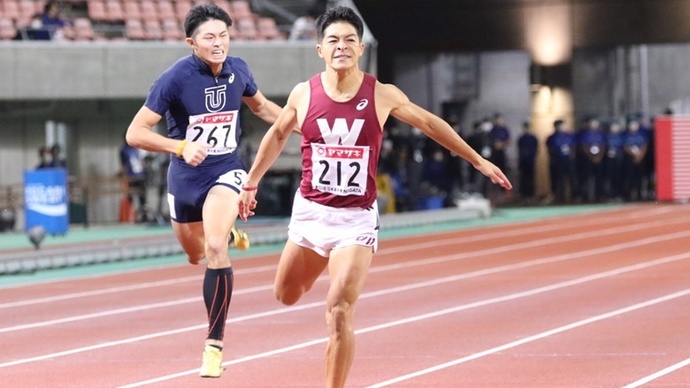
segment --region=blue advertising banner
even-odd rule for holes
[[[44,227],[47,234],[66,234],[69,226],[69,204],[67,188],[67,177],[66,170],[61,168],[48,168],[44,169],[24,171],[24,202],[26,223],[25,230],[27,231],[31,228],[38,225]]]

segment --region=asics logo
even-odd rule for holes
[[[231,84],[233,83],[235,78],[235,74],[233,73],[232,72],[228,80],[228,83]]]
[[[368,100],[367,99],[363,99],[357,104],[356,109],[360,111],[364,109],[368,104]]]

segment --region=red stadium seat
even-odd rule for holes
[[[257,25],[258,33],[263,39],[270,40],[283,40],[285,39],[284,35],[280,32],[274,19],[269,17],[260,17],[257,21]]]
[[[163,40],[170,41],[181,41],[184,37],[184,33],[180,24],[176,18],[167,18],[162,21]]]
[[[19,3],[14,0],[4,0],[2,3],[2,7],[0,7],[2,11],[0,14],[3,18],[6,18],[14,20],[18,19],[20,15],[20,10]]]
[[[123,8],[124,14],[126,19],[133,18],[142,19],[142,13],[140,3],[138,0],[124,0],[122,4],[123,4]]]
[[[233,0],[230,2],[232,11],[232,15],[234,19],[238,20],[252,16],[252,12],[248,1],[244,0]]]
[[[192,8],[193,4],[191,0],[176,0],[174,4],[175,4],[175,12],[178,19],[181,23],[183,23],[187,14],[191,8]]]
[[[158,8],[158,18],[162,21],[169,19],[177,19],[175,11],[173,4],[170,0],[159,0],[157,10]]]
[[[87,14],[90,19],[96,21],[108,21],[108,15],[107,17],[105,2],[102,0],[89,0],[87,3]]]
[[[17,34],[17,31],[11,18],[4,17],[0,17],[0,40],[10,40],[14,39]]]
[[[234,17],[232,7],[229,0],[214,0],[214,4],[215,4],[228,13],[230,17],[234,20]]]
[[[79,41],[85,41],[94,40],[96,36],[94,32],[91,20],[87,18],[82,17],[80,18],[75,18],[73,22],[74,26],[74,40]]]
[[[238,33],[237,24],[233,19],[233,23],[228,29],[229,33],[229,37],[231,40],[235,40],[238,39]]]
[[[122,4],[119,0],[106,0],[106,15],[108,21],[125,21],[125,15]]]
[[[141,0],[140,5],[141,13],[141,17],[143,20],[150,19],[156,19],[160,20],[160,16],[157,9],[156,5],[153,1],[149,0]]]
[[[144,19],[144,24],[145,38],[148,40],[163,40],[163,31],[160,22],[156,19]]]
[[[138,19],[128,19],[125,24],[125,34],[127,39],[132,40],[146,40],[146,34],[143,27],[142,22]]]
[[[20,0],[18,6],[19,8],[20,18],[25,19],[31,19],[36,13],[36,9],[34,1],[30,0]]]
[[[238,39],[243,40],[260,40],[262,37],[258,33],[253,17],[245,17],[237,20]]]

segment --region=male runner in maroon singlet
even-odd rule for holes
[[[274,286],[276,296],[281,302],[289,305],[297,302],[327,267],[330,275],[326,317],[329,334],[326,359],[326,386],[332,388],[344,386],[354,357],[354,337],[353,324],[354,308],[378,243],[378,215],[375,180],[384,124],[390,115],[419,129],[443,146],[467,160],[494,183],[508,189],[513,188],[503,172],[469,147],[445,121],[413,103],[395,86],[381,83],[358,68],[358,61],[363,52],[363,23],[351,8],[334,7],[316,20],[316,27],[318,36],[317,53],[325,62],[327,70],[294,87],[279,117],[263,138],[254,163],[249,172],[239,199],[239,217],[244,220],[254,214],[256,189],[260,180],[283,149],[294,126],[301,128],[302,180],[294,201],[287,242],[280,258]]]

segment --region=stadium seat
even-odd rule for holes
[[[150,40],[163,40],[163,31],[160,22],[156,19],[145,19],[144,22],[145,39]]]
[[[30,19],[37,13],[34,1],[30,0],[20,0],[18,4],[20,17],[22,19]]]
[[[229,3],[231,4],[232,13],[231,14],[235,20],[238,20],[253,16],[250,6],[249,2],[246,0],[233,0]]]
[[[122,4],[119,0],[106,0],[106,4],[105,4],[107,20],[112,22],[117,21],[125,21],[125,15]]]
[[[142,16],[142,12],[139,0],[124,0],[122,4],[125,18],[129,19],[132,18],[143,20]]]
[[[74,40],[79,41],[87,41],[94,40],[96,36],[93,29],[92,23],[90,19],[83,17],[73,19],[74,29]]]
[[[0,15],[4,18],[15,20],[19,18],[20,14],[20,10],[19,3],[14,0],[4,0],[2,3],[2,7],[0,8],[2,11]]]
[[[233,19],[233,24],[228,28],[229,36],[230,40],[234,40],[238,39],[238,35],[237,24]]]
[[[175,11],[177,18],[180,22],[181,23],[183,23],[187,14],[191,8],[192,8],[193,4],[191,0],[176,0],[174,4],[175,6]]]
[[[177,19],[174,7],[172,1],[168,0],[158,0],[158,16],[161,21],[165,21],[167,19]]]
[[[45,5],[47,1],[43,0],[37,0],[33,2],[34,6],[34,14],[43,13]]]
[[[15,38],[17,34],[17,31],[14,25],[14,22],[9,18],[4,16],[0,18],[0,40],[11,40]]]
[[[175,17],[171,18],[163,19],[162,24],[163,40],[168,41],[181,41],[184,37],[184,33],[180,24]]]
[[[237,19],[238,40],[259,40],[262,38],[258,33],[255,22],[252,16]]]
[[[153,1],[149,0],[141,0],[140,5],[141,13],[141,17],[143,20],[150,19],[155,19],[160,20],[160,16],[157,9],[156,5]]]
[[[106,13],[106,8],[104,0],[89,0],[87,3],[87,14],[90,19],[94,21],[107,21],[108,17]]]
[[[127,19],[125,26],[125,34],[127,39],[132,40],[146,40],[146,35],[142,23],[139,19]]]
[[[232,7],[229,0],[215,0],[214,3],[222,9],[226,11],[234,21],[234,16],[233,12]]]
[[[257,24],[258,33],[263,39],[268,40],[283,40],[285,39],[284,35],[280,32],[274,19],[270,17],[260,17],[257,21],[256,26]]]

